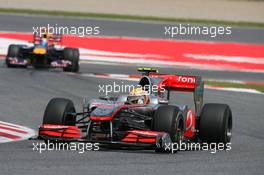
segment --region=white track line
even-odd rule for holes
[[[246,63],[263,64],[264,64],[264,58],[247,57],[237,56],[233,56],[217,55],[210,55],[194,54],[184,54],[185,57],[187,57],[200,60],[209,60],[224,61],[229,62]]]
[[[264,93],[261,92],[254,89],[240,88],[234,88],[222,87],[206,86],[204,87],[207,89],[211,89],[225,91],[241,92],[244,93],[259,94],[264,95]]]

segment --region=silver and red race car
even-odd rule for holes
[[[83,103],[83,112],[76,112],[72,101],[64,98],[53,98],[48,104],[45,111],[43,119],[43,123],[39,128],[39,132],[38,139],[55,142],[84,142],[99,143],[100,145],[124,147],[139,147],[145,149],[150,149],[163,152],[170,151],[170,145],[180,144],[180,142],[211,143],[221,143],[225,145],[230,143],[232,128],[232,113],[230,107],[226,104],[221,104],[211,103],[203,105],[203,101],[204,83],[199,76],[180,75],[168,74],[158,74],[155,69],[147,68],[138,69],[143,73],[138,85],[142,87],[148,87],[149,94],[149,100],[148,104],[134,104],[128,103],[127,95],[122,95],[115,97],[108,97],[90,100]],[[170,94],[174,91],[181,91],[193,93],[195,109],[194,111],[186,105],[180,106],[170,104]],[[150,87],[157,86],[157,91],[153,93]]]

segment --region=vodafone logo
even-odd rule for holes
[[[189,83],[194,84],[195,82],[195,77],[179,76],[178,79],[179,82],[185,83]]]

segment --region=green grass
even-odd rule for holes
[[[244,84],[238,83],[226,82],[210,81],[206,81],[205,83],[206,85],[215,86],[225,87],[236,88],[241,88],[254,89],[264,93],[264,85],[254,84]]]
[[[249,22],[241,21],[235,22],[231,21],[217,20],[209,20],[195,19],[173,18],[157,17],[153,16],[149,16],[127,15],[111,14],[101,13],[92,13],[78,12],[58,11],[42,10],[24,9],[4,8],[0,8],[0,13],[24,14],[37,15],[61,16],[83,17],[95,18],[114,19],[135,20],[151,21],[166,22],[184,23],[197,24],[207,24],[236,26],[243,27],[259,27],[263,28],[264,27],[264,23]]]

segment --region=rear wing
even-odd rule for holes
[[[154,76],[162,77],[163,80],[159,83],[165,87],[163,88],[174,91],[180,91],[193,92],[198,85],[199,85],[200,81],[199,79],[201,79],[200,77],[196,76],[177,75],[152,75],[152,76],[156,77]]]
[[[158,75],[159,77],[163,77],[164,79],[160,82],[160,86],[164,86],[168,93],[167,96],[168,101],[170,97],[170,92],[173,91],[193,92],[194,103],[195,105],[195,110],[196,116],[199,116],[203,105],[204,84],[204,82],[201,77],[202,76],[198,76],[180,75]]]
[[[175,91],[181,91],[194,92],[195,90],[196,89],[200,87],[203,82],[201,77],[199,76],[185,75],[165,74],[160,74],[159,75],[158,70],[151,68],[138,68],[138,71],[142,73],[142,76],[148,77],[152,78],[153,81],[156,77],[156,79],[160,79],[158,81],[156,80],[153,82],[148,84],[153,84],[153,83],[160,86],[163,86],[165,89]]]
[[[143,76],[138,84],[145,88],[146,85],[151,86],[156,85],[160,88],[158,89],[163,89],[167,90],[167,100],[169,100],[171,91],[193,92],[196,116],[199,116],[202,108],[203,102],[204,85],[204,81],[202,80],[201,76],[186,75],[165,74],[160,74],[156,73],[155,69],[149,69],[143,68],[143,70],[138,71],[143,72]]]

